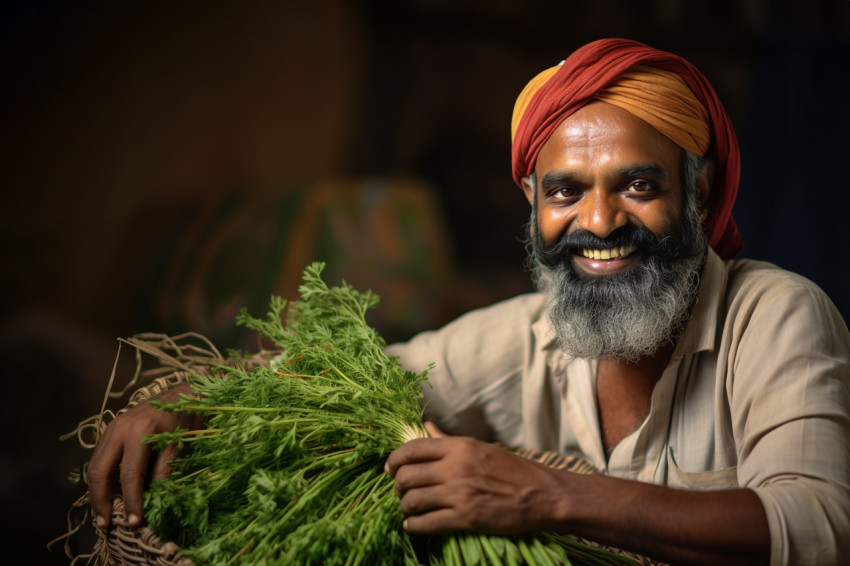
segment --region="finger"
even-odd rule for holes
[[[412,534],[425,534],[446,532],[466,529],[452,509],[443,508],[422,515],[406,517],[403,521],[402,526],[405,531]]]
[[[442,458],[444,455],[443,443],[444,439],[437,439],[424,438],[411,440],[395,450],[390,454],[385,465],[385,471],[394,477],[399,467],[409,464],[435,460]]]
[[[122,447],[114,442],[108,427],[97,446],[90,460],[87,470],[87,477],[91,502],[91,506],[97,526],[102,529],[108,528],[111,522],[112,510],[112,495],[111,490],[112,478],[115,474],[120,459],[122,455]]]
[[[452,492],[442,485],[431,486],[415,488],[408,491],[400,498],[400,508],[404,516],[417,516],[443,509],[452,508],[453,495]]]
[[[178,448],[175,443],[171,443],[157,456],[152,474],[152,480],[160,479],[167,476],[171,472],[171,468],[170,464],[178,454]]]
[[[440,430],[435,423],[431,422],[432,421],[428,421],[423,424],[430,438],[440,438],[448,436]]]
[[[396,471],[394,484],[396,494],[402,496],[408,491],[412,489],[430,486],[442,483],[438,469],[433,462],[426,462],[424,463],[407,464],[402,466]]]
[[[145,473],[150,455],[150,448],[140,442],[129,441],[125,446],[123,458],[120,467],[120,476],[122,492],[128,524],[132,527],[140,526],[143,513],[143,495]]]

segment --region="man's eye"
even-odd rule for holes
[[[629,185],[628,190],[630,192],[647,192],[653,190],[654,187],[648,182],[644,181],[635,181]]]
[[[567,187],[557,188],[554,192],[553,190],[552,196],[557,199],[565,199],[572,198],[578,195],[578,191],[573,188]]]

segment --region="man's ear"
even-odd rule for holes
[[[533,185],[529,176],[521,178],[522,188],[524,193],[530,205],[533,205],[534,199],[534,193],[535,189]]]
[[[706,157],[696,181],[695,189],[697,202],[700,212],[700,221],[705,222],[709,212],[708,208],[710,193],[714,182],[715,164],[713,158]]]

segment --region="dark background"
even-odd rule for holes
[[[528,79],[590,40],[613,36],[628,37],[683,55],[703,70],[723,100],[738,131],[743,155],[742,181],[735,213],[747,247],[742,256],[768,260],[806,275],[826,290],[847,319],[850,307],[847,243],[850,6],[846,0],[666,0],[312,1],[249,3],[205,2],[6,2],[0,13],[2,52],[2,145],[0,153],[2,245],[0,335],[4,363],[0,483],[4,513],[4,563],[67,564],[59,545],[47,553],[44,543],[65,532],[64,513],[81,491],[65,479],[88,455],[73,442],[56,439],[99,409],[116,350],[115,338],[143,331],[204,330],[229,346],[244,346],[244,336],[226,333],[233,307],[262,304],[273,291],[291,297],[305,261],[327,259],[333,275],[376,288],[386,300],[374,323],[391,341],[443,323],[464,311],[530,289],[518,238],[528,213],[524,197],[510,179],[509,122],[513,101]],[[327,222],[303,212],[304,195],[326,194],[371,228],[364,201],[389,194],[406,205],[382,212],[379,229],[368,238],[345,237],[348,215]]]

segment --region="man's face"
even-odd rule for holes
[[[628,224],[647,229],[660,239],[670,234],[681,218],[683,205],[680,169],[682,150],[667,138],[643,121],[622,109],[606,103],[594,102],[577,111],[559,126],[540,151],[535,168],[537,179],[537,224],[543,243],[549,247],[563,235],[585,230],[602,239],[608,238],[614,231]],[[589,249],[572,251],[575,266],[588,275],[612,274],[634,269],[641,259],[641,251],[627,248],[610,250]],[[529,202],[535,202],[531,186],[523,185]]]
[[[531,253],[539,285],[546,294],[548,312],[563,351],[575,357],[606,357],[635,359],[655,353],[662,344],[673,342],[683,327],[697,292],[698,277],[706,245],[693,186],[686,195],[682,189],[683,150],[639,119],[622,110],[604,103],[594,103],[578,111],[561,125],[542,148],[536,169],[536,191],[526,182],[526,192],[534,211]],[[686,166],[691,177],[696,177],[698,163]]]

